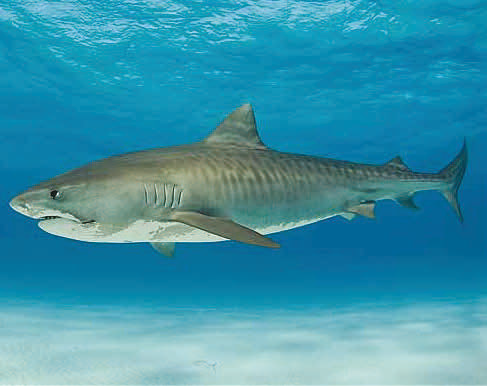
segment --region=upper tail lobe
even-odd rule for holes
[[[458,199],[458,191],[462,181],[467,165],[468,159],[466,139],[464,142],[463,147],[456,157],[444,168],[438,174],[445,182],[445,188],[440,191],[450,204],[458,217],[460,222],[463,222],[463,217]]]

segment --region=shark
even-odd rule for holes
[[[375,218],[376,201],[390,199],[409,209],[418,210],[412,196],[419,191],[438,190],[448,201],[461,222],[463,218],[458,199],[458,191],[467,166],[467,147],[465,141],[458,155],[445,167],[437,173],[421,173],[410,170],[398,155],[380,166],[277,151],[266,146],[259,135],[252,106],[246,103],[228,115],[209,136],[199,142],[184,145],[146,150],[114,156],[95,161],[35,185],[11,200],[9,205],[17,212],[39,221],[38,225],[44,231],[57,236],[88,242],[121,243],[148,242],[163,255],[174,256],[176,242],[216,242],[228,240],[270,248],[279,248],[279,244],[268,235],[338,216],[351,220],[357,216]]]

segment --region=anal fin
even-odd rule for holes
[[[375,201],[367,201],[357,205],[347,208],[348,212],[356,214],[361,215],[368,218],[375,219]]]
[[[407,194],[405,195],[399,196],[395,198],[395,201],[399,203],[401,205],[407,208],[415,210],[419,210],[420,209],[416,204],[413,199],[413,194]]]

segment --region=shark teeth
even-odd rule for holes
[[[88,220],[83,220],[76,218],[76,217],[69,214],[56,214],[52,213],[54,214],[45,215],[37,217],[35,218],[38,220],[43,221],[50,220],[63,219],[71,221],[76,223],[87,224],[93,223],[96,221],[92,219]]]
[[[61,218],[58,216],[44,216],[39,219],[41,220],[48,220],[52,219]]]

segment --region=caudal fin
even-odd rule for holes
[[[446,184],[444,189],[440,191],[450,204],[458,217],[460,222],[463,222],[463,217],[458,200],[458,191],[462,181],[467,165],[468,158],[466,140],[464,140],[463,147],[456,157],[443,169],[439,172],[439,176],[444,179]]]

